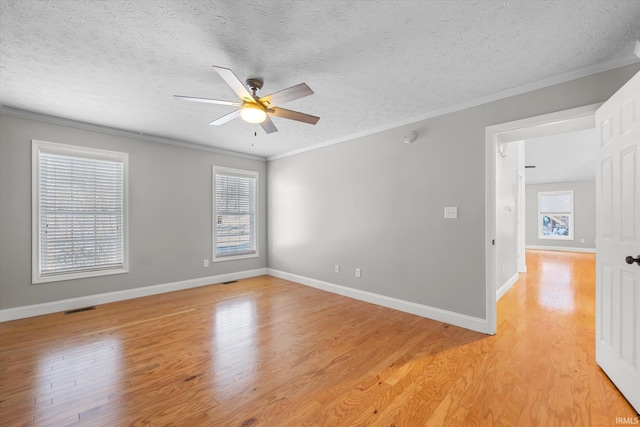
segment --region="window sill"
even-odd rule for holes
[[[211,262],[219,262],[244,259],[255,258],[259,257],[259,255],[257,252],[255,253],[239,255],[234,255],[226,256],[214,257]]]
[[[538,236],[538,239],[541,240],[546,240],[573,241],[574,239],[571,235],[570,237],[564,236]]]
[[[128,268],[114,268],[112,269],[97,270],[60,274],[54,274],[41,276],[40,274],[34,273],[32,277],[32,284],[36,284],[60,281],[72,280],[77,279],[95,277],[111,275],[128,273]]]

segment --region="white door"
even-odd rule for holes
[[[596,240],[596,361],[635,409],[640,413],[640,261],[628,265],[626,257],[640,258],[640,73],[638,73],[596,111],[596,126],[600,139],[597,161],[596,188],[597,221]]]

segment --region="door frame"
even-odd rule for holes
[[[496,293],[499,286],[496,282],[497,265],[495,240],[496,232],[496,159],[499,155],[499,145],[522,140],[562,133],[588,129],[595,129],[595,112],[603,103],[597,103],[585,106],[493,125],[486,128],[485,151],[485,256],[486,318],[487,322],[487,333],[492,335],[496,334],[497,326],[497,297]]]

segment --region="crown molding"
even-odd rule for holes
[[[608,61],[586,67],[528,84],[446,107],[366,130],[283,153],[267,157],[258,156],[199,144],[174,140],[158,136],[115,128],[53,116],[4,106],[0,106],[0,114],[29,119],[60,125],[136,139],[203,151],[260,161],[272,161],[323,148],[332,145],[364,137],[389,130],[485,104],[562,83],[640,62],[640,41],[636,41],[633,53]]]
[[[436,117],[445,115],[514,96],[596,74],[640,62],[640,41],[637,41],[633,53],[591,66],[585,67],[535,82],[509,89],[496,93],[446,107],[398,121],[342,137],[283,153],[267,157],[267,161],[272,161],[352,140]]]
[[[23,110],[2,106],[0,106],[0,114],[21,118],[34,120],[59,125],[108,134],[124,137],[153,142],[214,153],[224,155],[262,161],[266,161],[265,157],[247,154],[193,143],[178,141],[158,136],[137,132],[130,131],[89,123]]]

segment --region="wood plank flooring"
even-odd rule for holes
[[[615,426],[618,417],[637,417],[636,413],[597,366],[594,359],[594,256],[590,254],[528,251],[528,272],[498,303],[498,335],[489,336],[393,310],[364,303],[268,276],[97,306],[95,310],[68,315],[54,314],[0,324],[0,424],[4,426],[51,426],[74,425],[101,426],[383,426]]]

